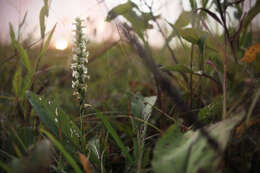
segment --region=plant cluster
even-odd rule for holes
[[[48,49],[56,24],[47,36],[45,29],[45,21],[49,13],[49,1],[45,0],[40,12],[41,46],[36,50],[20,41],[21,30],[26,19],[26,13],[15,34],[12,24],[10,24],[11,47],[1,47],[1,56],[14,52],[13,56],[0,59],[1,72],[0,101],[0,172],[74,172],[78,173],[111,172],[132,172],[179,173],[226,172],[230,173],[245,172],[255,173],[260,171],[258,163],[260,159],[259,140],[259,106],[260,44],[257,32],[251,30],[251,23],[260,11],[260,0],[256,0],[254,5],[246,14],[243,9],[245,1],[207,0],[189,0],[191,10],[182,12],[176,22],[172,23],[153,13],[154,7],[145,0],[139,1],[149,10],[144,12],[134,2],[130,0],[115,7],[108,12],[107,21],[111,22],[120,15],[128,21],[117,26],[122,41],[116,41],[99,52],[97,45],[91,45],[84,34],[84,19],[76,17],[72,51],[65,52],[62,56],[71,55],[70,70],[56,68],[52,71],[52,64],[46,60],[51,56]],[[149,45],[147,31],[155,27],[165,40],[163,48],[157,50]],[[209,21],[214,23],[224,31],[220,34],[210,28]],[[177,48],[172,49],[172,41],[175,38],[179,44]],[[234,20],[238,26],[230,25]]]

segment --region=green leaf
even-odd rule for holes
[[[117,6],[111,10],[110,10],[106,19],[107,21],[111,21],[112,20],[118,16],[121,15],[129,21],[136,32],[139,36],[141,38],[144,40],[143,33],[146,29],[149,29],[153,27],[151,26],[153,25],[149,24],[149,20],[153,19],[153,18],[152,14],[143,12],[140,10],[136,4],[130,1],[129,1],[125,3]],[[140,15],[136,14],[136,10],[142,14]],[[160,16],[154,16],[155,19],[159,17]]]
[[[15,35],[12,24],[10,22],[9,24],[9,29],[10,35],[12,42],[13,47],[15,47],[15,45],[14,44],[16,40]]]
[[[48,104],[48,101],[41,97],[40,97],[33,93],[29,91],[27,91],[27,97],[33,108],[36,113],[36,114],[46,127],[52,131],[57,137],[58,135],[58,127],[56,123],[55,124],[55,120],[56,114],[55,116],[55,111],[51,110],[50,108],[50,104]]]
[[[12,41],[13,46],[16,48],[22,61],[22,62],[24,65],[28,73],[31,73],[32,71],[31,65],[29,59],[28,55],[26,51],[23,47],[15,38],[15,33],[14,35],[12,24],[9,24],[10,32],[10,34]]]
[[[46,135],[54,144],[64,156],[67,161],[72,167],[76,173],[83,173],[79,166],[78,166],[76,162],[65,149],[58,140],[57,140],[47,131],[43,129],[40,129],[40,131]]]
[[[190,23],[192,19],[192,15],[193,15],[191,11],[183,11],[180,15],[176,22],[175,22],[174,26],[177,28],[181,28],[186,26]]]
[[[175,64],[177,65],[170,66],[166,66],[161,69],[166,70],[179,72],[190,73],[194,73],[190,68],[184,65],[180,64]]]
[[[245,32],[248,26],[254,18],[255,17],[260,13],[260,0],[257,0],[255,4],[248,12],[245,18],[243,26],[244,24],[244,28]]]
[[[48,0],[44,0],[44,6],[41,8],[39,18],[40,26],[41,34],[41,38],[44,38],[45,34],[45,28],[46,30],[45,21],[45,17],[48,17],[49,13]]]
[[[53,35],[54,32],[56,28],[56,24],[55,24],[50,33],[42,49],[40,53],[39,58],[43,56],[46,52],[49,46],[49,44]]]
[[[139,118],[147,122],[150,117],[152,111],[152,107],[155,103],[157,98],[157,96],[145,97],[139,94],[136,94],[133,98],[132,102],[131,103],[131,111],[134,116]]]
[[[132,8],[136,7],[137,8],[138,8],[137,5],[130,1],[127,2],[123,4],[121,4],[115,7],[108,12],[108,17],[107,15],[106,21],[110,21],[117,17],[119,15],[125,15],[123,14],[127,13],[132,10]]]
[[[15,73],[13,79],[12,84],[14,92],[17,97],[20,97],[21,95],[22,85],[22,81],[21,68],[18,67],[18,68]]]
[[[131,156],[128,151],[127,147],[125,146],[115,130],[104,115],[102,113],[98,112],[97,111],[97,116],[102,120],[105,126],[109,133],[113,138],[121,150],[124,156],[131,164],[133,161],[133,160]]]
[[[28,55],[26,51],[20,43],[15,39],[15,35],[13,29],[11,22],[9,25],[10,31],[10,35],[12,42],[12,44],[18,52],[18,55],[19,53],[21,63],[24,65],[27,71],[25,78],[23,79],[22,86],[20,85],[19,80],[19,75],[21,75],[21,71],[19,72],[18,70],[16,73],[13,80],[13,85],[14,91],[15,91],[17,95],[19,91],[19,97],[23,98],[25,94],[25,91],[31,87],[33,74],[32,68],[30,62]],[[20,91],[17,90],[19,90],[18,87],[21,86]],[[16,83],[17,81],[18,83]]]
[[[10,168],[7,166],[9,165],[7,165],[0,160],[0,167],[5,171],[8,173],[11,173],[12,172]]]
[[[58,107],[55,103],[48,101],[42,97],[40,97],[33,93],[29,91],[27,91],[27,97],[33,108],[35,110],[36,114],[47,128],[50,129],[53,134],[58,137],[59,135],[59,130],[57,129],[61,128],[62,136],[64,138],[63,143],[67,145],[68,142],[76,147],[79,147],[80,141],[79,141],[82,136],[81,132],[74,122],[73,123],[68,115]],[[72,149],[71,146],[70,149]]]
[[[195,0],[189,0],[191,8],[193,9],[191,10],[197,9],[197,1]]]
[[[218,120],[220,117],[221,119],[221,114],[223,109],[222,108],[222,101],[223,103],[222,99],[224,98],[220,97],[216,97],[209,105],[207,105],[201,109],[200,110],[198,116],[199,121],[204,121],[202,122],[210,123],[211,121]]]
[[[198,29],[190,28],[185,28],[187,29],[179,30],[180,35],[185,39],[185,40],[194,44],[198,44],[197,43],[200,37],[202,31],[196,30]]]
[[[39,19],[40,23],[41,38],[44,38],[45,34],[45,15],[46,11],[45,13],[46,9],[45,7],[42,7],[40,11]]]
[[[154,152],[154,157],[152,163],[153,168],[155,173],[168,173],[170,169],[172,173],[197,173],[201,171],[204,172],[218,172],[220,162],[221,158],[217,152],[213,149],[204,136],[202,136],[200,130],[194,132],[190,131],[182,135],[181,129],[176,125],[174,125],[169,128],[165,134],[157,143]],[[234,117],[209,126],[205,130],[218,142],[219,146],[224,151],[226,147],[230,138],[231,133],[234,127],[243,119],[243,115],[239,115]]]
[[[56,28],[56,24],[55,24],[50,33],[46,41],[45,42],[45,43],[38,57],[37,58],[37,62],[39,62],[42,56],[43,57],[44,56],[49,46],[51,39]],[[36,70],[36,67],[38,63],[36,63],[36,65],[34,71]]]
[[[207,39],[209,38],[209,34],[207,32],[193,28],[187,28],[183,29],[178,29],[178,35],[179,33],[181,37],[187,41],[194,44],[199,44],[201,40],[204,40],[207,48],[209,48],[213,50],[216,50],[215,45],[212,41],[213,40]]]

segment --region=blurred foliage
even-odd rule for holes
[[[166,91],[162,90],[160,83],[143,63],[137,48],[126,41],[109,41],[99,44],[91,42],[87,46],[90,54],[88,68],[91,77],[88,82],[87,103],[91,105],[84,116],[84,127],[80,128],[79,107],[76,100],[72,97],[70,64],[72,55],[71,46],[63,51],[55,50],[49,45],[56,26],[49,32],[44,31],[49,10],[49,1],[45,0],[39,15],[39,22],[41,30],[41,44],[31,44],[32,38],[22,41],[20,32],[26,19],[27,12],[15,33],[10,23],[11,45],[0,44],[0,172],[139,172],[205,172],[259,172],[260,151],[259,130],[259,82],[260,68],[259,45],[259,32],[250,30],[252,19],[259,14],[259,0],[246,14],[243,10],[243,1],[189,0],[192,10],[182,12],[174,24],[153,13],[153,4],[144,3],[150,11],[143,12],[135,3],[130,0],[115,7],[109,11],[107,20],[111,21],[121,15],[127,22],[120,29],[128,29],[128,34],[132,34],[144,49],[146,55],[151,56],[160,72],[166,76],[176,88],[182,102],[190,109],[183,112],[176,107],[178,100],[171,99]],[[146,32],[152,28],[158,29],[165,38],[165,45],[161,48],[150,47]],[[222,119],[223,105],[223,80],[227,80],[227,119]],[[221,34],[213,32],[208,25],[209,21],[214,22],[225,31]],[[222,156],[203,133],[203,128],[221,148]],[[197,118],[192,124],[188,124],[180,117],[190,116],[193,112]],[[234,13],[232,20],[237,22],[238,26],[229,26],[225,18]],[[227,74],[224,75],[224,57],[227,57]],[[166,32],[159,25],[165,20]],[[178,64],[173,61],[173,56],[177,56]],[[198,123],[202,124],[199,129],[195,128]]]

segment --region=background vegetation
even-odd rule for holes
[[[144,13],[132,0],[117,6],[109,11],[107,20],[117,25],[121,37],[120,41],[98,44],[88,43],[87,48],[90,53],[88,67],[91,78],[88,82],[87,103],[91,105],[82,116],[80,105],[72,96],[70,63],[72,55],[71,48],[63,51],[48,49],[55,27],[49,32],[45,32],[45,21],[48,16],[48,1],[46,0],[39,14],[41,32],[40,47],[29,40],[20,41],[21,30],[27,15],[19,26],[18,32],[14,32],[10,23],[10,35],[12,45],[0,45],[0,124],[0,172],[139,172],[154,172],[161,173],[168,172],[185,173],[228,172],[259,173],[260,152],[259,147],[259,106],[260,38],[257,30],[252,30],[251,22],[260,10],[260,0],[256,1],[253,7],[245,14],[243,6],[246,1],[240,0],[232,1],[222,0],[190,0],[192,11],[183,11],[175,23],[171,23],[153,13],[151,4],[143,1],[150,11]],[[147,30],[154,27],[159,30],[165,39],[165,44],[161,49],[151,47],[147,41]],[[220,35],[210,28],[209,21],[214,21],[223,31]],[[172,48],[172,39],[178,40],[179,45]],[[125,18],[125,23],[116,22],[118,16]],[[167,22],[167,27],[161,26],[159,21]],[[79,125],[83,119],[83,126]],[[231,25],[234,21],[237,25]]]

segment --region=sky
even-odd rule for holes
[[[57,22],[57,26],[52,40],[54,42],[60,39],[70,41],[72,37],[72,24],[75,17],[80,16],[84,18],[88,17],[87,30],[89,37],[98,42],[104,41],[116,37],[115,31],[117,32],[115,26],[104,21],[107,15],[108,11],[119,4],[126,2],[128,0],[49,0],[50,6],[49,16],[47,19],[47,27],[46,31],[49,31]],[[4,42],[10,40],[9,35],[9,24],[11,22],[16,32],[19,24],[22,20],[25,13],[28,12],[25,24],[22,29],[23,37],[24,40],[29,34],[36,40],[40,38],[39,19],[39,14],[40,10],[43,5],[43,0],[0,0],[0,41]],[[161,16],[172,22],[175,21],[182,10],[181,0],[154,0],[153,9],[155,13],[161,14]],[[156,44],[163,40],[162,39],[156,30],[149,30],[149,36],[158,38],[152,44]],[[131,0],[138,4],[142,10],[147,11],[147,9],[143,4],[139,2],[143,0]],[[153,0],[146,0],[148,4]],[[96,33],[95,37],[93,33]]]
[[[108,11],[114,7],[127,1],[128,0],[49,0],[50,6],[49,16],[47,19],[47,26],[46,31],[50,31],[53,26],[57,23],[57,26],[52,41],[54,43],[60,40],[64,40],[70,43],[72,39],[72,24],[75,17],[79,16],[84,18],[88,17],[87,26],[87,36],[94,41],[99,42],[118,38],[117,30],[115,25],[110,23],[104,22],[107,15]],[[43,0],[0,0],[0,41],[3,42],[10,40],[9,31],[9,24],[11,22],[17,33],[17,27],[22,20],[25,13],[28,13],[26,22],[22,30],[23,39],[27,38],[28,34],[33,37],[33,41],[40,39],[39,16],[40,10],[43,5]],[[183,10],[189,10],[189,0],[146,0],[145,1],[149,4],[153,1],[153,11],[155,14],[160,14],[162,18],[166,19],[173,24]],[[160,33],[155,29],[148,31],[149,43],[155,46],[161,46],[163,43],[163,39]],[[147,7],[142,3],[140,3],[145,0],[133,0],[143,11],[148,11]]]

